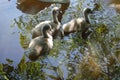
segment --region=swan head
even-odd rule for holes
[[[94,12],[89,8],[85,8],[83,11],[84,14],[92,14]]]
[[[52,28],[50,24],[45,24],[42,28],[41,30],[42,34],[42,35],[47,37],[47,36],[50,37],[51,36],[53,32]],[[48,35],[46,35],[46,34],[47,34]]]
[[[54,15],[55,14],[59,14],[60,13],[60,9],[57,7],[55,7],[52,9]]]
[[[45,24],[42,29],[43,32],[47,31],[52,29],[51,25],[49,24]]]

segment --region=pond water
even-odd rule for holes
[[[24,51],[20,45],[19,36],[19,30],[16,26],[16,28],[11,28],[11,24],[13,24],[13,19],[18,17],[23,14],[20,12],[22,11],[19,11],[16,7],[16,2],[15,0],[9,1],[5,0],[1,0],[0,3],[1,4],[0,7],[0,15],[1,13],[0,18],[0,28],[1,26],[0,33],[0,45],[1,43],[0,50],[0,62],[3,63],[6,61],[6,58],[9,58],[15,61],[15,64],[19,62],[22,56]],[[15,34],[12,33],[16,32],[15,33]]]
[[[15,0],[9,0],[11,1],[4,0],[0,0],[0,29],[0,63],[6,63],[6,59],[9,59],[14,61],[13,65],[15,66],[19,63],[22,58],[24,54],[24,51],[27,49],[29,41],[31,40],[31,35],[30,30],[40,21],[48,19],[48,20],[52,18],[52,17],[48,15],[51,14],[51,10],[53,6],[60,6],[59,4],[57,5],[49,6],[53,3],[44,3],[42,4],[38,2],[34,2],[39,0],[33,0],[32,4],[29,0],[23,3],[19,1],[24,1],[26,0],[18,0],[21,5],[19,4],[15,4],[18,2]],[[103,0],[100,2],[96,0],[70,0],[70,5],[68,4],[62,4],[62,6],[61,11],[62,9],[64,14],[59,15],[59,20],[63,23],[67,22],[74,18],[82,17],[83,16],[82,12],[83,8],[88,7],[92,9],[94,9],[95,5],[94,6],[95,2],[99,2],[97,3],[102,4],[104,5],[97,5],[97,7],[99,10],[100,11],[95,11],[94,15],[90,17],[94,20],[91,20],[91,23],[94,24],[98,23],[103,23],[107,24],[109,28],[115,27],[114,26],[114,24],[120,25],[118,24],[120,24],[118,20],[120,20],[119,18],[120,18],[119,14],[114,10],[116,9],[110,8],[106,5],[108,4],[103,4],[104,2],[104,0]],[[54,54],[54,56],[49,56],[48,59],[49,59],[51,64],[56,67],[59,66],[60,66],[64,74],[63,76],[65,80],[68,76],[68,74],[73,74],[73,76],[75,75],[74,72],[78,72],[74,69],[77,64],[76,63],[80,62],[82,55],[80,52],[80,48],[83,46],[79,47],[78,48],[79,43],[77,46],[77,48],[70,39],[70,37],[65,37],[66,44],[61,44],[59,40],[56,40],[54,49],[53,50],[50,55]],[[52,71],[45,69],[43,70],[49,74],[53,74],[54,76],[54,73],[51,73]],[[44,61],[48,63],[49,63],[46,58]],[[67,73],[71,70],[72,73]],[[47,9],[43,10],[46,7],[48,7]],[[112,21],[117,21],[113,24],[113,22]],[[42,10],[41,12],[38,11]],[[31,4],[32,6],[32,7],[30,6]],[[41,4],[42,6],[42,7],[40,6]],[[23,40],[26,39],[26,41]],[[67,8],[68,6],[68,10]],[[65,11],[66,9],[66,13]],[[61,47],[62,45],[62,49]]]
[[[11,28],[13,27],[11,27],[14,22],[14,19],[16,19],[22,15],[26,15],[24,13],[26,13],[29,15],[30,14],[34,14],[34,15],[38,12],[46,7],[48,7],[53,3],[40,3],[40,0],[39,3],[34,1],[34,0],[33,1],[34,4],[31,4],[31,0],[29,3],[29,0],[28,1],[26,0],[26,3],[22,3],[22,5],[16,4],[18,2],[15,0],[6,1],[2,0],[0,2],[1,6],[0,4],[0,27],[1,25],[0,34],[1,34],[0,37],[1,40],[0,41],[1,46],[0,47],[0,54],[1,52],[0,61],[1,63],[5,63],[6,62],[6,58],[12,59],[14,62],[14,64],[18,63],[22,57],[24,52],[24,49],[21,47],[20,42],[19,33],[20,29],[17,27]],[[37,5],[41,5],[39,6],[34,8],[34,11],[31,10],[31,6],[32,7]],[[18,0],[19,4],[22,0]],[[27,5],[27,9],[26,7]],[[21,12],[25,12],[23,13]]]

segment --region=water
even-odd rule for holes
[[[13,28],[10,26],[13,25],[14,19],[18,19],[21,16],[33,14],[35,15],[36,14],[41,10],[42,10],[46,7],[48,7],[52,4],[50,3],[40,3],[40,1],[38,2],[33,0],[33,2],[32,4],[30,0],[30,3],[29,0],[25,0],[27,1],[21,4],[22,5],[16,4],[18,2],[15,0],[7,1],[1,0],[0,3],[1,4],[0,7],[0,27],[1,25],[0,34],[0,55],[1,53],[0,59],[0,63],[4,63],[6,62],[6,58],[12,59],[14,62],[14,64],[19,63],[20,60],[23,55],[24,51],[25,50],[21,47],[19,34],[20,30],[17,26]],[[19,4],[21,1],[23,0],[19,0]],[[36,6],[37,4],[37,8]],[[64,10],[63,8],[62,10]],[[32,9],[33,8],[35,9]]]
[[[35,9],[37,10],[29,10],[27,11],[25,7],[26,5],[25,6],[21,6],[21,8],[19,4],[15,4],[18,3],[14,0],[9,1],[1,0],[0,3],[1,4],[0,7],[0,29],[1,27],[0,32],[0,63],[7,63],[6,59],[14,60],[13,61],[13,65],[16,66],[17,66],[17,65],[20,61],[24,54],[25,49],[24,48],[21,44],[20,35],[22,32],[20,28],[19,29],[18,25],[14,25],[14,27],[12,26],[14,23],[14,19],[18,20],[21,17],[19,16],[24,16],[34,14],[33,17],[38,12],[44,8],[46,7],[40,8],[40,6]],[[55,60],[54,58],[50,57],[49,58],[52,64],[52,66],[57,66],[55,67],[59,66],[59,62],[65,57],[61,55]],[[48,70],[45,72],[50,73],[51,73],[51,70]],[[63,9],[60,10],[62,10],[66,9],[64,6]],[[64,63],[63,65],[60,66],[65,67]],[[55,74],[54,70],[53,72],[53,76]],[[65,76],[64,74],[65,78],[67,76],[67,72]],[[49,2],[47,6],[50,6]],[[30,39],[30,37],[28,34],[27,37],[28,35]],[[66,6],[65,4],[66,8],[68,5]],[[30,6],[29,9],[31,9]],[[45,61],[47,61],[46,58]],[[22,9],[24,8],[25,10]],[[31,5],[30,3],[29,5]],[[48,61],[47,63],[49,63]]]
[[[1,0],[0,3],[1,4],[0,7],[0,15],[1,13],[0,18],[0,28],[1,26],[0,33],[0,46],[1,44],[0,49],[0,63],[5,63],[6,59],[7,58],[8,58],[12,59],[15,63],[15,64],[19,62],[22,56],[24,51],[21,47],[19,41],[19,33],[16,33],[19,31],[17,27],[16,28],[12,28],[10,27],[13,22],[13,19],[18,17],[19,16],[23,14],[22,12],[17,9],[16,8],[16,1],[12,0],[13,1]],[[12,33],[16,32],[15,33],[15,34]]]
[[[27,0],[26,1],[25,3],[22,3],[22,5],[18,4],[15,4],[18,2],[14,0],[9,1],[1,0],[0,3],[0,29],[0,63],[6,63],[6,59],[8,58],[14,61],[14,65],[17,65],[21,59],[24,54],[25,48],[21,44],[20,35],[21,33],[26,35],[29,39],[30,41],[31,36],[29,35],[30,33],[30,31],[24,30],[24,26],[23,25],[23,30],[18,27],[18,25],[13,26],[15,27],[11,27],[13,24],[15,18],[16,20],[20,19],[20,16],[23,16],[23,20],[28,24],[30,23],[29,20],[33,21],[32,24],[33,25],[37,24],[37,19],[39,21],[49,19],[51,19],[51,16],[48,14],[51,14],[51,6],[50,8],[43,11],[44,12],[39,13],[39,11],[44,9],[46,4],[47,8],[48,7],[52,4],[50,3],[43,3],[44,6],[41,7],[40,5],[41,3],[33,1],[34,4],[33,4]],[[71,72],[75,73],[74,66],[75,68],[77,64],[76,63],[80,62],[80,61],[82,57],[82,53],[81,55],[78,47],[73,49],[72,49],[71,45],[73,45],[73,43],[71,43],[71,39],[68,38],[70,37],[65,37],[66,44],[62,44],[58,42],[55,47],[53,51],[53,54],[55,54],[55,56],[49,56],[48,58],[51,62],[51,64],[46,60],[48,59],[44,59],[44,61],[51,65],[56,67],[60,67],[62,70],[64,74],[63,76],[65,80],[66,79],[70,73],[70,69],[71,71]],[[74,18],[83,17],[82,10],[86,7],[90,7],[92,10],[94,7],[94,0],[80,0],[82,1],[76,0],[71,0],[70,6],[68,7],[68,5],[64,4],[62,5],[64,5],[62,9],[65,13],[62,18],[61,15],[60,16],[59,20],[63,23],[67,22]],[[104,9],[95,12],[93,16],[93,20],[90,21],[94,23],[99,23],[97,24],[102,23],[108,24],[110,28],[114,26],[113,22],[110,19],[114,20],[116,21],[118,20],[114,17],[119,14],[114,10],[116,9],[110,8],[106,5],[103,6],[105,6]],[[55,73],[50,70],[48,69],[47,71],[45,68],[44,72],[49,73],[50,75],[51,71],[53,76]],[[30,18],[29,19],[25,19],[26,16]],[[118,22],[114,22],[120,24],[119,21]],[[33,7],[29,6],[31,5],[35,7]],[[22,1],[23,0],[19,0],[17,1]],[[39,16],[39,18],[35,17],[38,16]],[[35,26],[31,26],[32,28]],[[64,11],[65,9],[66,11],[66,12]],[[110,18],[109,19],[105,19],[108,18]],[[60,47],[61,45],[62,47],[62,48]],[[103,19],[100,18],[102,17]],[[67,6],[68,8],[67,10]],[[61,17],[62,19],[61,21]],[[34,22],[35,20],[36,22]],[[27,2],[28,1],[28,4]],[[108,14],[109,13],[111,14]],[[56,48],[58,49],[55,49]]]

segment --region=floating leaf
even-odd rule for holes
[[[26,71],[27,68],[25,55],[24,55],[21,60],[19,64],[18,63],[18,67],[19,73],[24,73],[22,72]]]
[[[5,77],[4,75],[4,79],[7,80],[9,80],[6,75]]]
[[[106,25],[102,24],[101,24],[97,27],[96,32],[99,34],[104,34],[108,33],[108,30]]]
[[[19,29],[22,29],[21,23],[15,19],[14,20],[17,25]]]
[[[14,67],[8,64],[3,64],[3,68],[4,72],[6,72],[8,74],[14,71]]]
[[[7,58],[6,61],[10,64],[14,63],[13,62],[13,60]]]
[[[4,65],[0,64],[0,72],[4,71],[3,70],[3,66]]]
[[[27,35],[22,35],[24,34],[20,33],[20,43],[23,48],[26,49],[28,48],[29,42],[30,41],[27,37]]]
[[[120,34],[119,36],[120,32],[120,25],[117,25],[115,28],[115,33],[117,38],[120,38]]]
[[[48,76],[53,80],[57,79],[55,78],[57,77],[49,74],[45,74]]]
[[[64,74],[61,68],[59,67],[57,67],[57,71],[59,75],[60,78],[63,78],[63,74]]]
[[[0,64],[0,75],[4,75],[5,73],[3,70],[3,66],[4,65]]]

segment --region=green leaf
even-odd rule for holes
[[[10,80],[7,78],[8,77],[4,75],[4,79],[6,80]]]
[[[7,58],[6,60],[9,64],[13,64],[13,60]]]
[[[45,74],[48,76],[53,79],[56,79],[56,77],[52,75],[48,74]]]
[[[20,42],[21,46],[25,49],[27,49],[29,44],[28,45],[29,42],[29,38],[28,40],[27,35],[22,35],[24,34],[20,33]]]
[[[3,66],[4,65],[0,64],[0,72],[4,71],[3,70]]]
[[[19,64],[18,63],[18,67],[19,73],[24,73],[22,72],[26,71],[27,68],[25,55],[24,55],[21,60]]]
[[[108,31],[107,26],[103,24],[100,24],[96,30],[97,33],[100,34],[106,34]]]
[[[57,71],[59,75],[59,77],[61,77],[62,78],[64,73],[63,72],[61,68],[59,67],[57,67]]]

